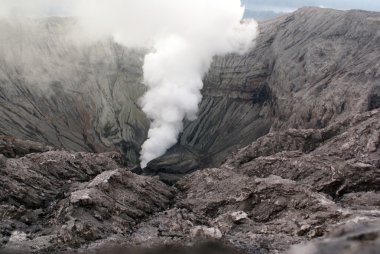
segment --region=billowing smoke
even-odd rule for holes
[[[148,162],[164,154],[166,150],[175,144],[179,135],[183,128],[183,119],[193,120],[196,118],[199,104],[201,100],[202,79],[212,60],[213,56],[235,52],[242,53],[249,49],[256,34],[257,24],[253,22],[241,22],[244,12],[240,0],[91,0],[83,2],[79,14],[86,31],[94,31],[95,35],[111,33],[118,42],[128,46],[148,47],[152,52],[145,56],[144,73],[144,81],[148,90],[141,100],[142,109],[152,121],[148,136],[148,140],[143,144],[141,154],[141,166],[145,167]]]
[[[21,0],[1,0],[7,2],[9,12],[30,13],[40,15],[48,15],[52,13],[77,16],[87,38],[100,39],[106,36],[112,37],[119,43],[129,47],[142,47],[150,49],[150,53],[146,55],[144,67],[144,82],[148,89],[140,102],[143,110],[151,120],[151,125],[146,142],[142,145],[141,156],[141,164],[144,168],[148,162],[164,154],[166,150],[175,144],[179,135],[183,128],[183,119],[194,120],[197,116],[198,106],[201,100],[202,79],[209,67],[213,56],[231,53],[243,53],[251,47],[257,31],[257,23],[253,21],[241,22],[244,12],[240,0],[28,0],[28,5],[21,5]]]
[[[149,89],[142,99],[143,110],[152,121],[148,136],[148,140],[143,144],[141,154],[141,166],[145,167],[148,162],[164,154],[166,150],[175,144],[179,135],[183,128],[183,119],[193,120],[197,117],[198,106],[202,97],[200,91],[203,87],[202,78],[209,67],[213,56],[234,52],[241,53],[248,50],[256,33],[256,23],[241,23],[244,11],[239,0],[169,0],[162,11],[167,15],[174,15],[173,20],[163,24],[159,29],[169,29],[165,32],[154,38],[154,51],[146,56],[144,68],[144,80]]]

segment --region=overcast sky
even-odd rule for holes
[[[313,6],[331,8],[344,10],[353,9],[359,9],[376,11],[380,11],[380,0],[242,0],[247,8],[258,11],[265,10],[270,10],[278,12],[286,12],[293,11],[301,7],[308,6]]]
[[[331,8],[344,10],[353,9],[359,9],[376,11],[380,11],[380,0],[242,0],[243,4],[245,4],[248,9],[255,11],[291,12],[301,7],[308,6],[313,6]],[[76,0],[0,0],[0,16],[10,14],[24,16],[22,15],[33,16],[62,16],[71,15],[71,10]]]

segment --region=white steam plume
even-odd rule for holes
[[[141,154],[141,166],[145,167],[148,162],[164,154],[166,150],[176,143],[179,135],[183,128],[183,119],[194,120],[197,116],[198,106],[201,100],[202,79],[209,67],[213,56],[231,53],[242,53],[249,49],[257,32],[257,23],[253,21],[241,22],[244,12],[240,0],[26,0],[0,0],[0,15],[12,15],[47,16],[52,15],[67,16],[72,15],[78,17],[85,33],[90,39],[99,39],[112,36],[117,42],[129,47],[142,47],[151,49],[150,53],[146,55],[144,65],[144,81],[148,90],[141,100],[142,109],[152,121],[148,136],[148,140],[143,144]]]
[[[155,51],[145,57],[144,74],[145,82],[149,89],[142,100],[143,111],[153,120],[148,135],[148,140],[142,145],[141,160],[141,166],[145,167],[148,162],[164,154],[166,150],[175,144],[183,126],[183,119],[193,120],[197,117],[198,106],[202,97],[200,91],[203,87],[202,78],[209,67],[213,56],[233,52],[241,53],[247,50],[256,34],[256,23],[241,23],[244,11],[239,0],[181,0],[168,1],[169,15],[170,7],[174,7],[173,12],[179,11],[179,15],[175,18],[180,23],[171,34],[167,34],[160,38],[156,38],[154,46]]]
[[[253,21],[247,22],[241,22],[244,12],[240,0],[87,0],[82,0],[78,15],[81,19],[86,31],[93,31],[95,36],[111,34],[118,42],[127,46],[149,47],[153,50],[145,57],[144,68],[144,81],[148,90],[141,100],[142,109],[152,121],[147,140],[142,146],[141,155],[141,166],[145,168],[148,162],[162,155],[177,142],[178,137],[183,128],[183,119],[194,120],[197,116],[198,106],[202,97],[200,91],[203,87],[202,78],[210,66],[213,56],[236,52],[243,53],[249,49],[257,32],[257,23]]]

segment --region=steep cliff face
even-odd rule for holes
[[[77,34],[75,21],[71,19],[50,18],[42,20],[14,19],[8,20],[0,20],[0,118],[0,133],[33,140],[75,151],[89,151],[100,152],[118,148],[133,162],[137,162],[140,146],[144,140],[149,123],[139,108],[136,103],[146,88],[141,84],[143,53],[136,50],[128,50],[111,41],[92,42],[86,40]]]
[[[150,163],[147,172],[171,178],[204,166],[220,164],[229,153],[248,144],[267,133],[290,128],[322,128],[336,120],[380,107],[380,66],[378,62],[380,55],[379,14],[359,11],[344,12],[326,9],[306,8],[274,20],[260,23],[260,32],[254,49],[242,56],[234,55],[216,57],[204,81],[203,98],[197,121],[186,123],[178,144],[164,156]],[[0,89],[0,112],[1,116],[0,133],[42,142],[71,150],[103,152],[117,148],[133,163],[138,163],[139,148],[146,137],[149,122],[139,108],[137,102],[145,89],[142,83],[142,69],[143,51],[129,50],[111,41],[79,43],[72,38],[76,25],[74,20],[53,18],[45,20],[1,20]]]
[[[260,23],[260,33],[257,39],[255,48],[247,54],[242,56],[233,55],[225,57],[216,57],[209,72],[205,78],[204,97],[200,107],[199,119],[187,124],[179,142],[188,152],[184,155],[186,162],[180,157],[177,167],[172,154],[179,150],[177,146],[166,156],[149,164],[153,171],[160,171],[160,174],[183,172],[205,163],[216,165],[222,161],[228,153],[240,146],[244,146],[266,133],[291,128],[304,128],[319,129],[325,127],[334,120],[341,119],[379,107],[380,79],[380,36],[378,30],[380,19],[379,13],[373,13],[357,11],[342,12],[328,9],[306,8],[275,20]]]

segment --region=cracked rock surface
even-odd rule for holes
[[[2,155],[0,197],[0,212],[1,216],[0,231],[0,248],[11,251],[52,253],[58,251],[68,251],[72,249],[79,249],[83,246],[113,238],[124,238],[131,233],[133,227],[145,218],[168,207],[173,197],[173,190],[155,178],[135,175],[121,165],[121,155],[117,153],[94,154],[84,153],[71,153],[64,151],[48,151],[50,152],[31,153],[19,158],[8,158]]]
[[[191,248],[201,242],[210,241],[225,246],[240,253],[291,253],[322,254],[326,253],[351,254],[360,250],[364,254],[376,253],[379,249],[380,197],[380,120],[380,110],[374,110],[332,124],[320,130],[302,129],[271,133],[230,155],[220,167],[199,170],[184,177],[173,186],[166,185],[156,177],[137,175],[123,166],[122,156],[117,153],[94,154],[86,153],[75,153],[59,150],[44,151],[25,154],[26,143],[35,148],[36,143],[22,142],[25,149],[15,158],[7,157],[9,153],[1,155],[1,168],[2,184],[0,188],[0,241],[1,250],[14,251],[27,251],[35,253],[67,252],[74,251],[86,253],[104,250],[112,247],[131,248],[161,248],[168,245],[177,248]]]
[[[340,253],[344,254],[355,253],[360,249],[362,253],[377,253],[380,248],[378,225],[380,221],[380,110],[375,110],[336,122],[323,129],[291,129],[286,131],[270,133],[230,156],[220,167],[201,170],[195,172],[183,178],[175,185],[178,190],[174,207],[140,224],[132,239],[143,245],[162,243],[194,243],[198,237],[212,239],[227,243],[246,253],[284,253],[293,245],[298,245],[291,249],[290,253]],[[311,241],[309,244],[299,245]]]

